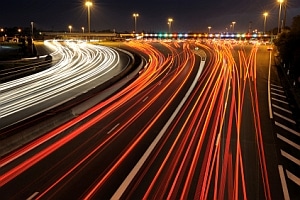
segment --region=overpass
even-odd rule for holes
[[[86,40],[116,40],[118,37],[119,39],[119,34],[115,33],[91,33],[73,32],[41,32],[42,36],[43,34],[44,39],[67,39]]]
[[[266,41],[271,40],[275,37],[274,35],[258,33],[166,33],[162,32],[156,33],[139,33],[135,34],[131,33],[84,33],[76,32],[72,33],[68,32],[41,32],[45,39],[68,39],[91,40],[108,40],[112,41],[129,39],[226,39],[245,40],[249,40],[253,39],[262,40]]]

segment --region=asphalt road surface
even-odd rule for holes
[[[107,199],[223,199],[297,199],[299,188],[294,176],[298,176],[296,155],[290,156],[298,146],[294,144],[299,136],[295,126],[291,121],[292,114],[283,110],[284,101],[275,101],[285,97],[279,96],[281,85],[274,66],[269,64],[270,53],[265,46],[239,45],[224,41],[202,43],[198,42],[155,42],[133,41],[122,44],[126,48],[136,51],[147,58],[148,62],[138,78],[118,93],[93,107],[72,120],[46,134],[42,137],[1,159],[1,193],[4,199],[14,198],[63,199],[80,199],[84,198]],[[279,110],[291,115],[283,118]]]

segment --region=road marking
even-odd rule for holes
[[[39,192],[36,192],[31,195],[31,196],[26,199],[26,200],[30,200],[34,198]]]
[[[145,102],[148,98],[148,96],[144,98],[142,102]]]
[[[282,103],[286,104],[287,106],[288,104],[288,102],[284,101],[274,98],[272,98],[272,100]]]
[[[279,94],[272,92],[270,93],[273,95],[278,96],[283,98],[287,98],[285,97],[287,96]]]
[[[271,85],[270,81],[271,77],[271,67],[272,59],[271,61],[272,57],[272,53],[270,50],[269,57],[269,63],[268,78],[268,100],[269,112],[269,116],[271,120],[273,117],[273,113],[271,103],[271,88],[270,83]]]
[[[299,150],[300,150],[300,145],[297,144],[292,141],[277,133],[277,138],[281,139],[283,141],[295,148]]]
[[[285,177],[282,165],[278,165],[278,168],[281,181],[283,192],[284,196],[284,200],[290,200],[289,194],[287,186]]]
[[[119,123],[117,124],[106,133],[109,134],[114,130],[121,124]]]
[[[178,106],[172,114],[168,121],[167,122],[161,130],[142,156],[137,163],[124,180],[116,191],[111,198],[112,199],[120,199],[134,178],[141,168],[152,152],[174,119],[187,100],[196,85],[201,74],[205,63],[205,61],[201,61],[200,66],[198,70],[198,72],[189,89],[181,101]]]
[[[275,120],[275,125],[276,125],[291,133],[295,134],[296,136],[300,137],[300,133],[292,129],[291,129],[288,127],[276,121]]]
[[[300,186],[300,178],[296,176],[292,173],[287,170],[286,169],[287,177],[294,182],[299,186]]]
[[[283,87],[278,85],[272,84],[270,84],[271,86],[283,89]]]
[[[281,155],[288,159],[296,164],[300,166],[300,160],[298,159],[286,152],[281,149]]]
[[[276,112],[274,112],[274,116],[275,115],[285,120],[294,124],[296,124],[296,122],[295,121],[284,116]]]
[[[272,104],[272,106],[286,112],[290,114],[292,114],[292,111],[289,110],[276,105],[277,104]]]
[[[283,92],[285,91],[281,90],[275,88],[271,88],[271,90],[276,91],[281,93],[285,93]]]

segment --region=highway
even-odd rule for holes
[[[279,81],[274,68],[269,68],[269,53],[266,48],[253,45],[236,45],[226,41],[201,43],[196,41],[187,42],[169,41],[164,42],[130,41],[122,44],[122,48],[133,50],[147,58],[148,62],[137,78],[117,93],[67,122],[1,159],[1,176],[0,191],[4,199],[163,199],[285,199],[287,195],[293,199],[296,195],[293,183],[288,182],[289,195],[283,185],[280,169],[288,167],[280,156],[285,154],[278,150],[276,136],[282,140],[282,135],[277,130],[275,121],[287,125],[277,118],[270,118],[269,105],[274,106],[268,100],[268,84],[278,88]],[[287,172],[293,173],[294,167]],[[270,81],[270,74],[274,75]]]
[[[124,70],[123,63],[129,63],[129,56],[122,55],[122,61],[120,61],[119,53],[113,49],[101,46],[89,45],[83,42],[71,41],[62,42],[54,41],[46,41],[46,45],[54,51],[51,55],[55,60],[58,60],[56,64],[48,69],[35,74],[0,84],[1,117],[0,115],[1,129],[14,124],[57,106],[74,98],[103,83],[112,77]]]
[[[270,151],[264,144],[270,138],[262,132],[256,84],[256,55],[258,48],[254,45],[249,51],[242,48],[236,47],[236,55],[232,54],[232,47],[230,43],[213,43],[208,50],[211,54],[209,66],[199,80],[199,83],[182,109],[166,130],[158,147],[151,152],[151,156],[137,174],[140,176],[134,178],[130,183],[126,183],[126,189],[118,190],[115,194],[116,199],[123,197],[131,199],[258,199],[272,199],[282,195],[279,185],[279,176],[274,176],[275,169],[271,159],[269,164],[265,154]],[[268,177],[271,172],[272,177]]]

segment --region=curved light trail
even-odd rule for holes
[[[261,128],[256,85],[256,57],[257,47],[254,46],[248,58],[244,50],[238,51],[239,57],[239,68],[232,56],[232,46],[228,43],[213,43],[211,47],[207,49],[211,53],[213,62],[210,63],[209,73],[204,73],[198,88],[194,92],[194,96],[182,111],[177,120],[168,131],[164,140],[150,160],[145,163],[144,169],[139,172],[140,176],[127,189],[124,198],[163,199],[247,199],[250,193],[260,195],[251,185],[255,183],[249,182],[251,171],[245,169],[244,160],[249,147],[241,146],[241,141],[248,137],[245,133],[249,133],[241,125],[247,123],[251,116],[255,126],[249,131],[253,130],[251,137],[256,145],[256,148],[252,150],[254,155],[252,159],[258,160],[259,169],[256,185],[263,184],[263,198],[271,199],[270,187],[264,152],[264,148]],[[244,103],[246,98],[250,98],[252,115],[246,117],[243,112],[247,107]],[[165,149],[166,153],[161,155],[162,150],[170,141],[175,131],[176,136],[170,148]],[[151,180],[147,186],[143,184],[143,188],[148,188],[144,191],[139,185],[146,180]],[[153,176],[148,177],[148,172],[157,170]],[[181,127],[179,132],[175,130],[179,127]],[[163,161],[156,164],[158,159]],[[249,91],[250,96],[245,92]]]
[[[47,41],[46,44],[51,45],[51,47],[56,49],[52,56],[61,56],[60,60],[52,67],[39,73],[38,73],[5,83],[0,85],[0,93],[1,109],[0,118],[2,126],[7,126],[32,116],[63,103],[73,98],[106,81],[110,78],[106,74],[118,68],[119,58],[118,52],[114,49],[102,46],[91,45],[81,42],[65,41],[63,45],[59,42],[54,41],[52,42]]]

